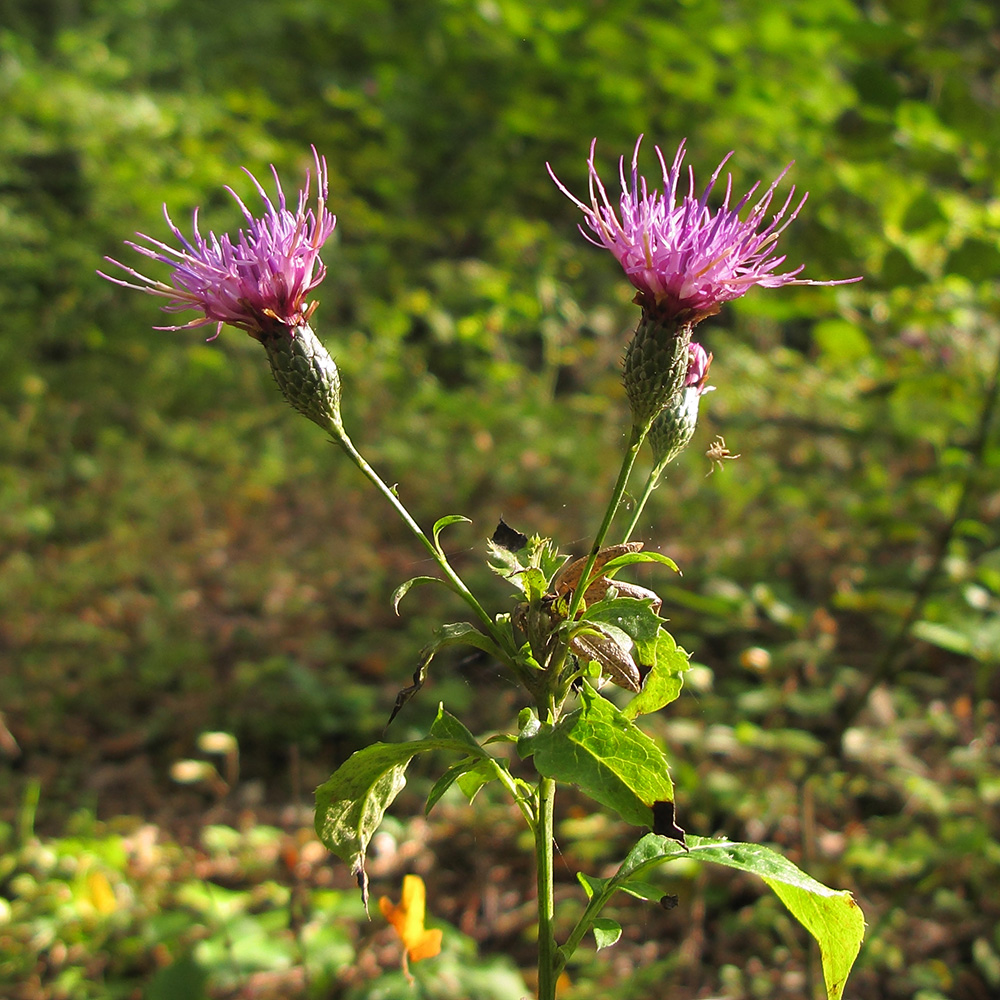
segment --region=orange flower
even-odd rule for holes
[[[397,906],[386,897],[379,898],[379,908],[388,921],[393,925],[403,942],[408,960],[414,962],[440,954],[443,931],[439,929],[424,929],[426,892],[423,880],[418,875],[405,875],[403,883],[401,903]]]

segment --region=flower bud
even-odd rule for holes
[[[692,331],[690,324],[678,321],[675,317],[658,315],[655,310],[644,310],[642,318],[632,340],[627,347],[623,365],[623,379],[632,414],[633,425],[641,430],[647,430],[654,419],[665,407],[674,405],[685,384],[689,363],[689,347]]]
[[[702,394],[712,389],[706,384],[712,356],[699,345],[692,343],[689,347],[689,360],[685,384],[680,394],[657,414],[652,423],[648,437],[654,455],[655,471],[657,475],[689,444],[697,425],[699,401]]]
[[[295,409],[325,429],[342,432],[343,428],[340,410],[341,385],[337,365],[307,323],[291,328],[275,323],[256,337],[266,350],[272,373],[279,388],[286,399]]]

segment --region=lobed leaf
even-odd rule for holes
[[[683,675],[689,668],[689,656],[666,630],[661,628],[653,645],[653,662],[640,691],[624,709],[623,713],[626,718],[633,719],[639,715],[655,712],[669,704],[678,697],[683,685]],[[643,650],[639,650],[640,658],[644,662]]]

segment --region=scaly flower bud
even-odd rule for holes
[[[707,385],[708,372],[713,358],[702,346],[691,342],[689,346],[689,363],[684,387],[674,402],[663,409],[653,420],[648,437],[653,452],[655,466],[654,475],[658,476],[664,467],[675,458],[689,443],[697,426],[699,400],[702,394],[713,389]]]
[[[279,327],[261,334],[258,338],[266,350],[272,373],[279,388],[291,406],[323,428],[340,436],[343,431],[340,409],[341,384],[337,365],[307,323],[292,329]]]
[[[633,425],[646,431],[658,413],[665,407],[670,405],[684,386],[687,372],[692,325],[644,311],[636,332],[626,349],[623,365],[623,380],[632,413]]]

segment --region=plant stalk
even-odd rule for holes
[[[344,429],[331,421],[327,428],[333,438],[358,468],[397,512],[405,524],[433,558],[457,594],[462,597],[482,622],[488,634],[498,647],[513,657],[509,639],[498,627],[455,571],[443,554],[416,522],[394,492],[379,476],[358,451]]]
[[[655,468],[650,471],[642,494],[636,505],[632,519],[622,538],[623,545],[629,541],[638,524],[646,504],[657,485],[662,473],[662,468]]]
[[[554,834],[553,816],[556,786],[555,780],[543,776],[539,778],[538,795],[538,813],[534,831],[536,860],[538,919],[538,1000],[555,1000],[557,975],[557,951],[555,943],[553,922],[554,914],[553,844]]]
[[[588,586],[595,562],[603,546],[613,520],[623,497],[638,454],[648,432],[650,426],[641,427],[633,424],[623,460],[609,503],[589,554],[588,559],[573,596],[567,617],[572,620],[578,612]]]

